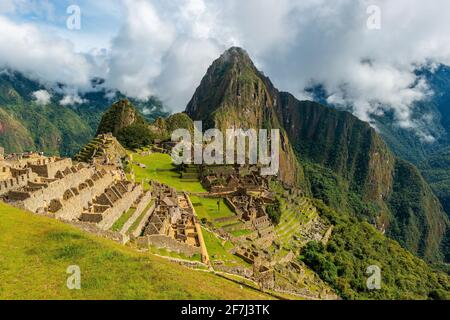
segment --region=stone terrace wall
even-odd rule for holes
[[[133,187],[133,189],[129,192],[125,193],[122,198],[115,202],[113,207],[108,209],[102,213],[103,217],[102,221],[98,222],[98,227],[104,230],[111,228],[115,221],[120,218],[120,216],[131,208],[131,207],[143,192],[142,185],[138,184]]]
[[[129,241],[129,237],[118,232],[116,232],[108,230],[103,230],[94,224],[90,223],[77,221],[72,221],[74,222],[69,222],[69,224],[78,228],[86,232],[88,232],[98,236],[122,243],[123,244],[127,243]]]
[[[31,171],[27,173],[22,175],[2,181],[0,181],[0,195],[4,195],[10,191],[18,189],[27,185],[29,181],[33,181],[37,176],[36,174]]]
[[[132,216],[125,223],[120,231],[124,235],[133,224],[140,216],[143,212],[151,200],[153,194],[149,191],[147,191],[140,200],[141,201],[137,204],[136,209]]]
[[[64,194],[67,189],[76,188],[92,176],[94,172],[94,168],[83,168],[77,172],[69,174],[62,178],[55,181],[49,183],[47,187],[36,191],[31,193],[30,197],[24,200],[20,203],[18,205],[30,211],[35,212],[46,204],[47,205],[54,199],[62,199]]]
[[[69,158],[66,158],[62,159],[57,159],[56,161],[41,165],[37,164],[29,164],[29,166],[32,170],[32,171],[36,173],[40,176],[51,178],[54,178],[56,173],[59,171],[62,171],[67,168],[72,166],[72,160]]]
[[[155,203],[153,203],[153,204],[148,210],[145,214],[142,219],[139,223],[135,230],[129,230],[131,231],[131,235],[135,238],[137,238],[141,235],[143,230],[147,223],[150,217],[153,213],[155,209]]]
[[[103,193],[106,188],[113,183],[114,179],[111,173],[108,172],[102,177],[96,181],[94,181],[94,185],[92,187],[90,186],[78,192],[80,193],[65,201],[61,201],[64,207],[55,213],[56,217],[63,220],[73,220],[79,217],[83,211],[83,209],[87,207],[89,202],[94,198],[98,196]]]
[[[146,248],[150,245],[163,249],[167,249],[171,251],[186,255],[186,256],[191,257],[195,254],[201,254],[201,250],[200,247],[196,247],[183,243],[179,242],[174,239],[164,235],[150,235],[143,237],[139,237],[137,240],[137,244],[139,248]]]

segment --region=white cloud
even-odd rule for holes
[[[142,111],[143,114],[145,115],[149,115],[156,109],[153,105],[152,107],[144,107]]]
[[[17,24],[0,16],[0,64],[33,74],[47,82],[58,81],[81,87],[86,84],[92,75],[105,76],[109,86],[120,90],[131,96],[144,99],[156,94],[177,111],[184,108],[211,62],[230,46],[239,45],[246,49],[259,67],[273,80],[276,86],[301,98],[308,98],[304,90],[311,82],[322,83],[330,94],[329,101],[353,107],[354,114],[364,120],[371,121],[373,115],[392,112],[400,127],[418,129],[422,122],[412,118],[414,102],[427,98],[430,94],[427,84],[414,73],[417,67],[439,63],[450,64],[450,2],[446,0],[435,0],[431,3],[420,0],[334,0],[245,0],[176,0],[172,1],[142,0],[117,0],[113,11],[111,2],[103,5],[105,12],[122,12],[119,31],[111,40],[106,50],[81,54],[75,52],[73,43],[81,42],[79,35],[61,32],[67,40],[44,35],[38,27],[28,24]],[[381,9],[381,30],[369,30],[366,23],[368,16],[366,10],[369,5],[378,5]],[[97,37],[105,44],[104,33],[99,32]]]
[[[269,75],[279,88],[290,91],[301,99],[307,97],[303,89],[313,81],[323,83],[335,102],[353,106],[353,112],[363,120],[370,121],[372,115],[392,110],[399,125],[404,128],[418,127],[411,117],[413,103],[426,98],[429,94],[427,85],[414,74],[416,67],[435,61],[445,63],[450,63],[450,20],[448,16],[450,5],[449,1],[437,0],[433,6],[420,1],[399,0],[395,1],[338,0],[334,1],[314,0],[291,1],[285,0],[248,0],[244,2],[236,0],[224,2],[201,0],[179,0],[171,3],[155,1],[124,1],[128,9],[123,26],[113,43],[109,77],[113,85],[129,94],[143,98],[156,93],[177,110],[183,109],[212,60],[230,45],[238,45],[247,49],[259,68]],[[372,3],[381,7],[381,30],[369,30],[366,23],[368,16],[366,10]]]
[[[5,13],[10,13],[15,11],[15,5],[13,0],[2,0],[0,3],[0,14]]]
[[[51,99],[51,94],[46,90],[39,90],[32,93],[36,103],[39,105],[46,105],[50,103]]]
[[[18,24],[0,15],[0,67],[5,67],[13,69],[52,84],[58,82],[82,87],[88,84],[90,79],[92,66],[83,54],[74,52],[72,44],[68,41],[45,34],[37,27],[29,23]]]
[[[87,100],[81,98],[78,94],[67,94],[59,101],[60,105],[65,106],[71,106],[77,104],[82,104],[88,101],[85,101]]]

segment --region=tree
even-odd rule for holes
[[[117,138],[121,144],[125,147],[129,149],[135,149],[143,147],[151,144],[152,140],[152,133],[146,124],[134,124],[120,130],[118,133]]]

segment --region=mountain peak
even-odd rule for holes
[[[112,105],[104,114],[100,122],[97,132],[97,134],[112,133],[115,137],[119,132],[120,130],[135,123],[145,123],[144,119],[135,108],[128,99],[122,99]]]
[[[239,47],[233,46],[235,47],[231,47],[224,52],[221,57],[226,58],[235,57],[245,59],[250,59],[249,55],[246,50],[240,47]]]
[[[231,47],[225,51],[215,62],[214,64],[218,64],[223,65],[223,64],[232,65],[247,65],[253,67],[254,67],[253,61],[251,59],[247,51],[242,48],[238,47]]]

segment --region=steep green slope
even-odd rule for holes
[[[442,258],[440,245],[448,227],[448,222],[439,203],[417,169],[412,165],[394,156],[380,137],[368,124],[361,121],[349,113],[335,110],[312,102],[300,102],[287,93],[280,93],[286,125],[290,124],[288,134],[300,158],[329,169],[346,183],[337,184],[321,194],[317,194],[317,187],[313,190],[313,195],[331,204],[328,198],[338,194],[342,201],[334,200],[334,208],[347,211],[352,211],[359,216],[367,219],[381,230],[387,230],[388,235],[399,241],[406,248],[430,261],[436,261]],[[313,185],[317,185],[322,176],[308,170],[313,175],[307,175]]]
[[[433,190],[440,200],[446,212],[450,217],[450,148],[446,148],[430,155],[427,160],[420,164],[420,168],[424,175],[424,176],[430,184]]]
[[[0,203],[0,299],[267,299],[268,297],[256,291],[250,290],[206,272],[194,271],[151,255],[138,252],[113,242],[87,234],[56,220],[33,215]],[[67,290],[66,281],[70,275],[65,272],[70,265],[79,265],[81,272],[81,290]]]
[[[316,242],[311,242],[303,249],[302,254],[299,258],[302,260],[320,275],[322,279],[332,285],[341,296],[346,299],[450,299],[450,283],[448,275],[433,271],[426,263],[404,249],[396,242],[385,237],[371,225],[353,218],[346,214],[338,213],[317,200],[314,205],[319,209],[321,217],[326,219],[335,226],[332,237],[326,246]],[[381,286],[380,290],[369,290],[366,284],[369,274],[366,273],[369,266],[376,266],[380,268]]]
[[[305,181],[302,169],[296,159],[288,137],[280,123],[277,116],[277,103],[267,84],[268,80],[257,70],[247,53],[242,49],[234,47],[225,52],[220,58],[213,62],[186,108],[186,112],[194,121],[202,120],[204,129],[217,128],[224,131],[231,128],[252,129],[264,128],[269,129],[280,129],[280,168],[279,175],[281,180],[289,185],[297,184],[304,185]]]
[[[448,227],[448,219],[441,219],[441,207],[439,201],[434,195],[432,191],[420,174],[417,168],[405,161],[397,159],[395,167],[393,191],[389,198],[389,204],[394,217],[388,230],[388,234],[399,241],[403,246],[431,260],[435,261],[441,258],[439,251],[442,239]],[[435,235],[442,235],[440,239]]]
[[[231,48],[212,64],[185,110],[193,120],[203,120],[207,127],[214,126],[222,130],[234,126],[244,128],[280,128],[283,134],[283,148],[281,153],[280,170],[282,180],[290,182],[299,181],[305,192],[327,201],[332,198],[336,209],[352,212],[358,216],[367,220],[381,230],[387,229],[389,234],[400,240],[415,237],[427,247],[423,249],[409,241],[401,242],[415,254],[423,254],[427,260],[435,260],[441,257],[439,250],[448,222],[439,204],[417,170],[412,166],[405,166],[405,170],[418,181],[416,193],[410,193],[408,186],[395,179],[400,179],[395,170],[397,160],[377,133],[369,125],[350,114],[307,101],[299,101],[289,93],[279,92],[267,77],[258,71],[245,51],[239,48]],[[404,205],[420,207],[412,215],[404,216],[397,206],[392,205],[391,199],[400,198],[409,200]],[[318,165],[314,170],[308,170],[306,178],[301,166],[308,163]],[[325,176],[328,170],[336,177],[334,186]],[[407,225],[410,227],[401,227],[390,233],[390,226]],[[330,186],[322,187],[326,179]],[[339,203],[339,199],[344,199],[345,204]]]
[[[0,145],[6,150],[14,152],[34,149],[34,142],[28,129],[21,124],[15,117],[4,110],[0,108]]]
[[[375,201],[382,200],[390,191],[392,184],[391,174],[394,163],[394,159],[382,140],[368,124],[361,121],[349,113],[331,109],[313,102],[295,100],[293,96],[287,93],[280,93],[280,107],[283,121],[296,151],[300,157],[331,169],[350,183],[350,190],[361,194],[365,199]]]
[[[129,126],[134,125],[145,125],[146,123],[144,118],[131,103],[127,100],[120,100],[112,105],[103,115],[100,122],[97,130],[97,134],[111,133],[116,137],[120,131]]]
[[[2,116],[2,125],[4,129],[3,133],[0,137],[0,145],[4,145],[7,152],[22,152],[25,150],[43,151],[52,154],[68,154],[72,153],[87,140],[93,133],[92,129],[72,110],[67,107],[57,105],[56,101],[51,101],[46,105],[41,105],[35,102],[32,93],[42,88],[38,84],[18,74],[11,76],[2,74],[0,77],[0,108]],[[5,121],[10,119],[12,119],[11,123]]]
[[[133,149],[143,147],[153,143],[155,139],[166,141],[171,139],[171,135],[174,130],[180,128],[185,128],[193,131],[193,122],[185,113],[179,113],[173,114],[165,118],[159,117],[150,124],[128,99],[123,99],[113,104],[103,115],[97,130],[97,134],[112,133],[122,145],[129,149]]]
[[[187,114],[183,113],[177,113],[173,114],[166,118],[159,118],[154,121],[150,126],[150,130],[152,131],[154,138],[162,140],[170,140],[173,132],[177,129],[181,129],[181,128],[189,130],[192,135],[194,128],[194,124],[191,118]]]
[[[4,147],[7,153],[22,152],[29,150],[42,151],[49,154],[60,154],[66,156],[72,156],[86,143],[93,138],[102,114],[111,104],[113,99],[127,98],[119,92],[115,92],[103,87],[103,79],[93,79],[91,91],[84,93],[80,93],[75,102],[68,105],[61,102],[68,94],[73,95],[72,91],[68,89],[62,84],[58,84],[57,88],[48,88],[20,73],[4,69],[0,73],[0,146]],[[160,116],[166,116],[162,104],[158,99],[152,97],[145,101],[130,99],[133,103],[144,115],[149,122]],[[44,90],[49,94],[50,100],[46,103],[37,103],[34,93],[40,90]]]

